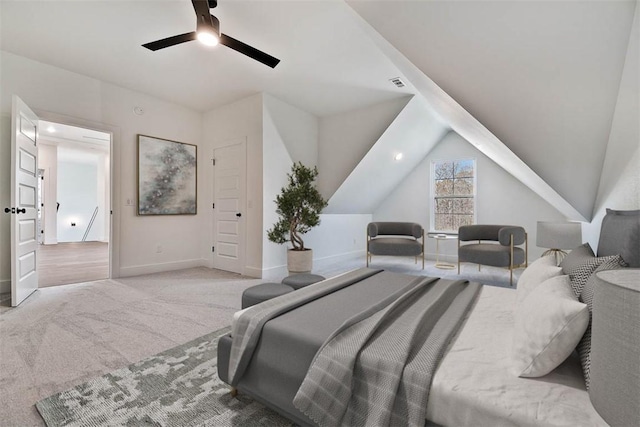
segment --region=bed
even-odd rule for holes
[[[508,426],[561,425],[601,426],[608,425],[592,405],[587,391],[579,358],[574,353],[549,373],[538,378],[522,378],[515,375],[509,369],[514,326],[514,307],[517,303],[518,293],[512,289],[482,286],[447,342],[437,368],[431,378],[424,418],[428,424],[462,426],[467,425]],[[353,282],[348,285],[306,303],[293,303],[296,308],[276,315],[259,327],[261,331],[241,376],[232,378],[234,370],[229,368],[234,337],[222,337],[218,347],[218,371],[222,380],[302,426],[317,425],[293,403],[323,344],[353,315],[415,281],[415,276],[368,269],[360,269],[312,286],[331,287],[340,282]],[[233,330],[238,331],[238,324],[264,308],[259,305],[235,314]],[[266,301],[277,306],[279,301]],[[606,235],[602,242],[609,244]]]

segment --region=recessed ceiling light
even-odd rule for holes
[[[394,160],[398,161],[402,159],[403,155],[402,153],[398,153],[394,156]]]
[[[51,133],[55,133],[56,131],[56,130],[53,126],[49,125],[51,126],[48,126],[46,130],[47,130],[47,132]]]

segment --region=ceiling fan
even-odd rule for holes
[[[150,50],[154,51],[190,41],[197,40],[208,46],[214,46],[219,43],[237,51],[272,68],[279,64],[280,60],[240,41],[220,32],[219,21],[216,17],[210,14],[210,9],[217,7],[217,0],[191,0],[197,17],[197,26],[195,31],[174,36],[141,45]]]

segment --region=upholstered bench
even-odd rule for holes
[[[293,287],[279,283],[264,283],[246,289],[242,295],[242,301],[241,305],[242,309],[249,307],[270,299],[295,291]]]
[[[307,273],[301,273],[299,274],[293,274],[283,279],[282,283],[291,287],[296,290],[321,281],[325,280],[325,277],[319,275]]]

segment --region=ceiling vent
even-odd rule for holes
[[[396,86],[399,88],[405,87],[405,83],[399,78],[401,77],[395,77],[388,80],[391,82]]]

